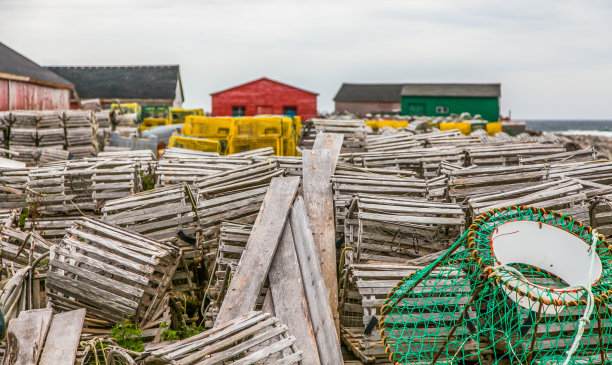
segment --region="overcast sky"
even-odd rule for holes
[[[342,82],[502,82],[502,115],[511,110],[514,118],[612,119],[612,1],[518,0],[430,0],[420,1],[352,0],[344,1],[322,0],[242,0],[238,1],[206,0],[87,1],[79,0],[0,0],[0,33],[2,42],[42,65],[105,65],[180,64],[187,107],[203,107],[210,112],[210,93],[264,76],[319,93],[319,111],[333,111],[333,98]]]

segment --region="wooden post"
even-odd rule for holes
[[[254,309],[258,295],[264,283],[267,276],[290,210],[298,189],[300,177],[279,177],[272,179],[243,254],[231,281],[227,292],[218,314],[216,323],[220,324],[237,317]]]
[[[339,340],[333,321],[333,316],[320,265],[312,234],[310,229],[304,201],[298,196],[290,213],[290,224],[299,265],[304,285],[304,289],[321,361],[321,364],[329,365],[342,364],[343,360]]]
[[[316,137],[315,141],[313,145],[313,150],[319,150],[326,149],[330,151],[331,161],[331,173],[333,176],[337,163],[339,154],[340,154],[344,138],[344,134],[330,133],[319,133]]]
[[[272,295],[272,299],[275,315],[290,329],[290,333],[296,337],[296,345],[304,354],[304,364],[320,364],[317,346],[309,314],[308,306],[305,295],[302,277],[296,253],[290,224],[286,224],[268,275],[270,288],[266,300]]]
[[[303,151],[303,194],[311,230],[316,248],[326,290],[333,315],[336,331],[339,337],[338,295],[336,265],[335,231],[333,197],[331,182],[331,175],[332,163],[329,150]]]

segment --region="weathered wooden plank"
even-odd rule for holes
[[[224,300],[219,311],[216,323],[222,323],[254,309],[258,295],[265,281],[293,201],[296,195],[300,181],[299,177],[273,178],[269,187],[238,267],[233,277]]]
[[[316,364],[320,363],[317,346],[308,310],[301,273],[296,254],[290,225],[286,224],[268,275],[270,291],[266,297],[269,297],[271,292],[275,315],[291,329],[291,333],[296,337],[296,346],[304,352],[306,364]]]
[[[49,327],[53,315],[51,308],[32,310],[20,313],[19,317],[10,321],[7,330],[7,347],[4,358],[3,365],[37,365]]]
[[[334,320],[336,331],[339,337],[339,317],[337,309],[338,297],[336,266],[336,256],[334,214],[333,195],[331,183],[331,155],[329,150],[303,151],[303,190],[304,200],[309,221],[309,226],[313,236],[318,255],[320,265]]]
[[[338,334],[334,326],[332,309],[329,302],[329,296],[326,289],[313,237],[309,225],[305,204],[301,197],[297,197],[290,215],[290,223],[296,251],[304,284],[304,289],[315,336],[319,350],[319,354],[322,364],[342,364],[343,361]]]
[[[323,132],[317,134],[313,145],[312,150],[321,150],[326,149],[330,151],[331,167],[331,173],[333,174],[336,168],[338,159],[342,146],[344,138],[344,134],[332,133],[321,133]]]
[[[45,345],[40,360],[39,365],[73,365],[76,357],[76,353],[79,343],[82,328],[86,312],[85,308],[58,314],[53,317]]]

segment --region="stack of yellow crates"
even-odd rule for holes
[[[274,148],[276,155],[285,156],[295,156],[298,134],[301,123],[301,119],[282,116],[229,117],[212,117],[190,116],[186,118],[185,125],[182,130],[182,135],[194,138],[212,139],[220,142],[222,153],[231,154],[248,151],[261,148],[270,147]]]
[[[175,147],[189,149],[199,151],[208,152],[223,153],[222,147],[222,143],[220,141],[212,139],[183,136],[175,135],[170,137],[169,143],[169,147]]]

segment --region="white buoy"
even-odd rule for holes
[[[589,273],[591,258],[590,247],[585,241],[562,229],[548,224],[530,221],[516,221],[500,225],[491,238],[491,246],[492,256],[499,266],[506,267],[511,264],[524,264],[539,268],[559,277],[569,285],[565,288],[549,288],[527,281],[508,270],[498,270],[497,274],[508,286],[502,287],[510,299],[523,307],[537,312],[541,303],[530,299],[528,295],[521,295],[518,291],[525,294],[529,292],[533,296],[552,303],[566,303],[570,301],[577,300],[585,293],[577,288],[595,284],[600,278],[603,272],[601,259],[596,255],[591,275]],[[558,314],[565,306],[552,304],[543,306],[542,311],[548,314]],[[589,284],[589,276],[592,278]]]

